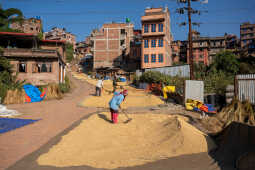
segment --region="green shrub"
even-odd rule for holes
[[[68,77],[66,75],[65,80],[65,82],[64,83],[60,83],[59,86],[61,92],[64,93],[68,93],[70,91],[71,87],[71,83]]]
[[[18,75],[13,75],[12,67],[13,67],[8,60],[9,59],[3,58],[5,57],[0,57],[0,91],[0,96],[3,102],[5,97],[8,90],[22,89],[23,84],[24,86],[25,81],[19,81],[17,78]]]

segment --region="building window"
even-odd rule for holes
[[[154,39],[155,40],[151,40],[151,47],[156,47],[156,40]]]
[[[148,63],[149,61],[149,57],[146,53],[144,56],[144,63]]]
[[[35,63],[34,65],[33,63],[32,70],[33,68],[32,72],[35,73],[51,72],[52,72],[52,64],[50,63]]]
[[[19,72],[24,73],[28,72],[27,71],[27,64],[25,62],[21,62],[18,64],[18,68]]]
[[[125,44],[125,40],[120,40],[120,46],[121,46]]]
[[[156,24],[151,24],[151,32],[156,32]]]
[[[158,42],[158,47],[163,47],[163,39],[159,39]]]
[[[144,26],[144,33],[148,33],[149,26],[150,25],[146,24]]]
[[[33,31],[33,27],[31,27],[30,30]]]
[[[158,24],[158,32],[163,32],[163,24]]]
[[[158,54],[158,62],[161,62],[162,64],[163,60],[163,54]]]
[[[125,29],[121,29],[121,34],[125,34]]]
[[[151,54],[151,62],[154,63],[156,62],[156,54]]]
[[[148,48],[149,47],[148,42],[148,40],[144,40],[144,48]]]

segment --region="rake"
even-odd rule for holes
[[[124,113],[124,114],[127,118],[126,122],[125,120],[124,122],[125,124],[129,123],[132,119],[133,118],[128,117],[127,113],[123,110],[122,109],[122,113]]]

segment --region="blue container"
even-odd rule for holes
[[[120,77],[120,81],[122,82],[126,82],[126,78],[122,77]]]

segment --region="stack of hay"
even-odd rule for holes
[[[242,102],[236,99],[234,99],[231,104],[224,108],[223,108],[221,112],[217,115],[219,119],[220,120],[224,122],[225,126],[229,125],[230,123],[234,121],[248,124],[249,125],[255,125],[255,114],[253,110],[252,106],[248,101]]]
[[[60,90],[58,85],[56,84],[49,84],[46,88],[46,95],[45,100],[54,99],[60,99],[64,96],[63,95]]]
[[[25,103],[25,94],[26,94],[24,90],[23,89],[21,90],[15,89],[17,90],[9,90],[8,89],[7,94],[3,102],[3,104],[18,104]]]

